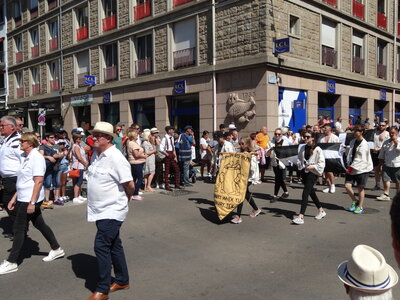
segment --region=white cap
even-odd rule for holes
[[[236,128],[235,124],[234,123],[230,123],[232,124],[229,124],[228,129],[233,130],[237,129]]]

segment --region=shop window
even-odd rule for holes
[[[293,15],[289,15],[289,34],[294,36],[299,37],[300,35],[300,21],[299,17]]]
[[[136,66],[136,73],[137,75],[141,75],[145,74],[152,73],[152,45],[153,43],[151,34],[143,36],[137,38],[136,41],[136,53],[137,57]]]
[[[135,123],[140,124],[144,128],[151,128],[155,126],[155,103],[154,99],[149,99],[145,100],[139,100],[131,101],[131,107],[133,119]]]
[[[85,85],[85,76],[90,74],[89,73],[89,53],[88,51],[84,51],[79,53],[76,55],[76,71],[77,77],[78,83],[77,81],[78,87],[86,86]]]
[[[193,18],[178,22],[176,22],[173,27],[173,35],[174,39],[173,48],[173,59],[174,69],[195,65],[196,59],[195,51],[196,49],[196,20]]]
[[[120,109],[119,102],[115,102],[117,103],[101,104],[100,108],[102,113],[102,121],[108,122],[112,124],[117,124],[120,120]]]

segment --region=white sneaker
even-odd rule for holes
[[[73,198],[73,201],[72,199],[73,204],[81,204],[85,202],[86,201],[81,200],[81,198],[77,197],[78,198]]]
[[[55,260],[55,259],[63,257],[65,254],[64,250],[61,248],[60,248],[56,250],[51,250],[47,256],[43,258],[43,261],[48,262]]]
[[[321,191],[324,193],[329,193],[330,191],[330,187],[328,187],[324,189]]]
[[[326,216],[326,212],[324,211],[319,211],[319,212],[315,217],[315,219],[320,220]]]
[[[329,193],[330,192],[331,193],[335,193],[335,186],[333,183],[330,187]]]
[[[391,199],[390,197],[384,194],[381,195],[375,198],[378,200],[381,201],[390,201]]]
[[[292,221],[293,223],[299,225],[303,225],[304,223],[304,219],[299,217],[300,216],[296,216]]]
[[[84,197],[80,195],[78,198],[82,200],[83,202],[87,201],[87,198]]]
[[[6,274],[18,271],[18,265],[15,263],[11,263],[6,260],[4,260],[2,264],[0,266],[0,275]]]

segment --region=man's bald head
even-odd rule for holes
[[[267,134],[267,127],[266,126],[262,126],[260,129],[260,132],[264,133],[262,134]]]

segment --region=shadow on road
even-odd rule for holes
[[[263,207],[262,209],[270,213],[274,214],[274,217],[281,217],[283,216],[291,220],[292,220],[294,216],[296,213],[293,211],[286,210],[277,208]]]
[[[33,255],[44,256],[45,256],[49,253],[39,251],[39,244],[37,241],[33,240],[28,236],[26,237],[25,238],[24,243],[19,256],[17,263],[20,264],[26,259],[32,257]]]
[[[85,287],[94,293],[97,283],[98,275],[98,270],[97,261],[96,257],[84,253],[80,253],[66,257],[71,261],[72,265],[72,269],[77,277],[85,280]]]

